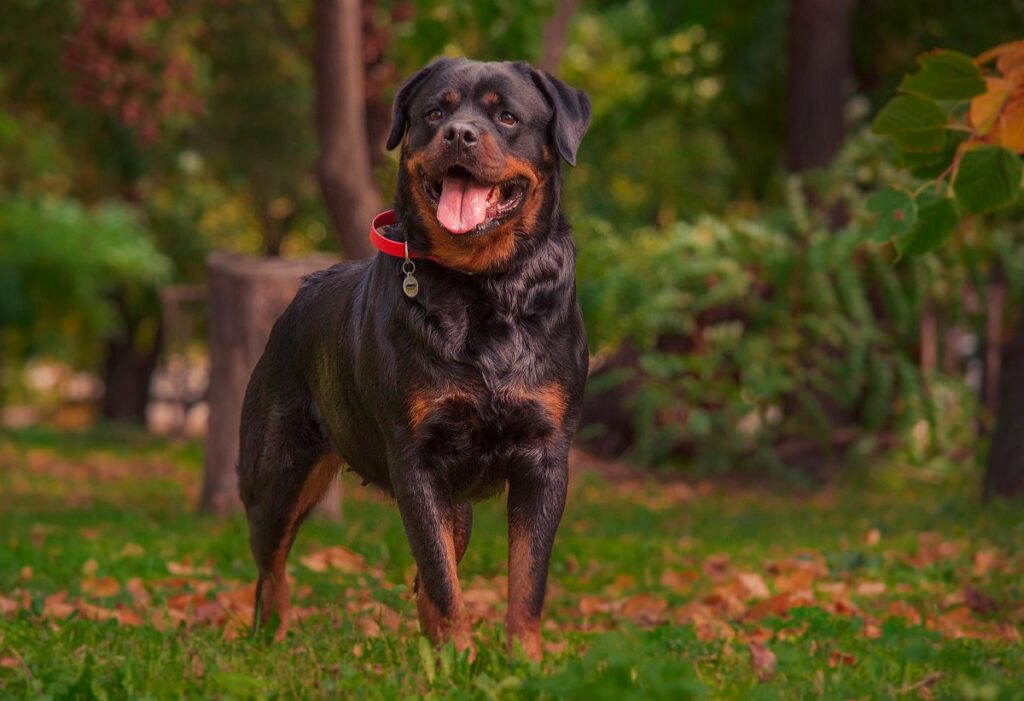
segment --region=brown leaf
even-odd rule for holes
[[[126,581],[125,588],[131,596],[134,604],[137,608],[145,608],[149,606],[151,602],[151,598],[149,593],[144,584],[142,579],[138,577],[134,577]]]
[[[681,592],[685,593],[691,591],[694,583],[700,579],[699,575],[696,571],[690,570],[664,570],[659,581],[662,586],[676,592]]]
[[[114,596],[119,593],[121,588],[119,583],[114,577],[106,577],[101,579],[97,579],[90,577],[82,580],[80,587],[83,594],[102,598]]]
[[[728,573],[730,569],[730,558],[728,554],[724,553],[717,553],[709,556],[705,561],[703,567],[704,574],[709,577],[716,580],[724,578]]]
[[[43,617],[62,619],[68,617],[75,611],[75,607],[67,601],[67,591],[61,591],[44,598]]]
[[[608,611],[608,605],[606,601],[600,597],[593,595],[582,595],[579,600],[579,605],[580,613],[584,616],[590,616],[598,613],[602,613]]]
[[[33,575],[34,575],[33,568],[29,566],[23,566],[19,573],[18,581],[22,582],[26,582],[32,579]]]
[[[194,565],[188,562],[179,563],[177,562],[167,562],[167,568],[170,574],[181,576],[208,575],[212,574],[212,568],[208,566]]]
[[[341,546],[332,546],[300,558],[300,563],[314,572],[325,572],[329,569],[336,569],[348,574],[359,574],[365,572],[366,568],[363,557]]]
[[[870,546],[874,546],[879,543],[881,539],[881,535],[880,530],[876,528],[871,528],[865,535],[863,540],[866,545]]]
[[[854,591],[857,595],[865,597],[875,597],[885,593],[887,586],[884,582],[878,581],[869,581],[858,583]]]
[[[130,542],[124,545],[121,550],[117,553],[116,557],[120,558],[135,557],[141,556],[145,554],[145,550],[138,544]]]
[[[751,662],[753,670],[760,681],[764,682],[771,678],[775,673],[777,666],[777,656],[763,644],[756,642],[749,642],[748,647],[751,657]]]
[[[834,668],[841,665],[844,666],[852,666],[856,664],[857,660],[853,655],[836,650],[833,650],[829,657],[828,663],[829,667]]]
[[[736,576],[736,581],[741,597],[745,599],[765,599],[770,597],[771,593],[763,579],[759,574],[751,572],[739,572]]]
[[[1005,564],[1004,559],[997,550],[989,548],[984,548],[976,552],[973,559],[972,574],[976,577],[985,577],[992,571],[1003,568]]]
[[[913,625],[920,625],[922,620],[921,616],[918,610],[906,601],[900,600],[891,602],[886,610],[889,616],[902,619]]]
[[[965,601],[970,610],[979,615],[988,615],[997,611],[1000,607],[996,600],[977,589],[967,586],[963,591]]]
[[[664,621],[668,606],[666,601],[648,594],[638,594],[627,599],[623,607],[623,614],[639,626],[652,626],[657,625]]]
[[[627,574],[620,574],[615,577],[610,586],[611,589],[620,593],[626,590],[633,589],[636,587],[636,580],[634,576]]]
[[[0,595],[0,615],[5,615],[17,612],[20,607],[18,601]]]

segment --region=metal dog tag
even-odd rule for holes
[[[403,290],[407,297],[412,298],[418,294],[419,284],[416,278],[410,273],[406,275],[406,276],[402,284]]]

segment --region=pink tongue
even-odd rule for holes
[[[446,176],[443,181],[437,212],[438,221],[452,234],[463,234],[472,230],[486,219],[487,201],[492,186],[482,185],[470,177],[464,176]]]

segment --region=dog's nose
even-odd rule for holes
[[[453,146],[460,145],[458,146],[472,147],[477,143],[479,136],[479,130],[473,125],[467,122],[457,122],[448,125],[444,133],[444,139],[447,144]]]

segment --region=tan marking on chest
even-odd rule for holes
[[[408,403],[408,413],[411,427],[415,430],[429,417],[432,412],[445,403],[453,401],[472,402],[473,398],[470,394],[464,391],[452,388],[434,388],[426,390],[418,390],[411,393]]]
[[[547,417],[555,426],[561,426],[564,419],[568,403],[565,393],[560,385],[554,381],[549,381],[537,387],[514,387],[508,391],[510,397],[520,401],[531,401],[539,404]]]

